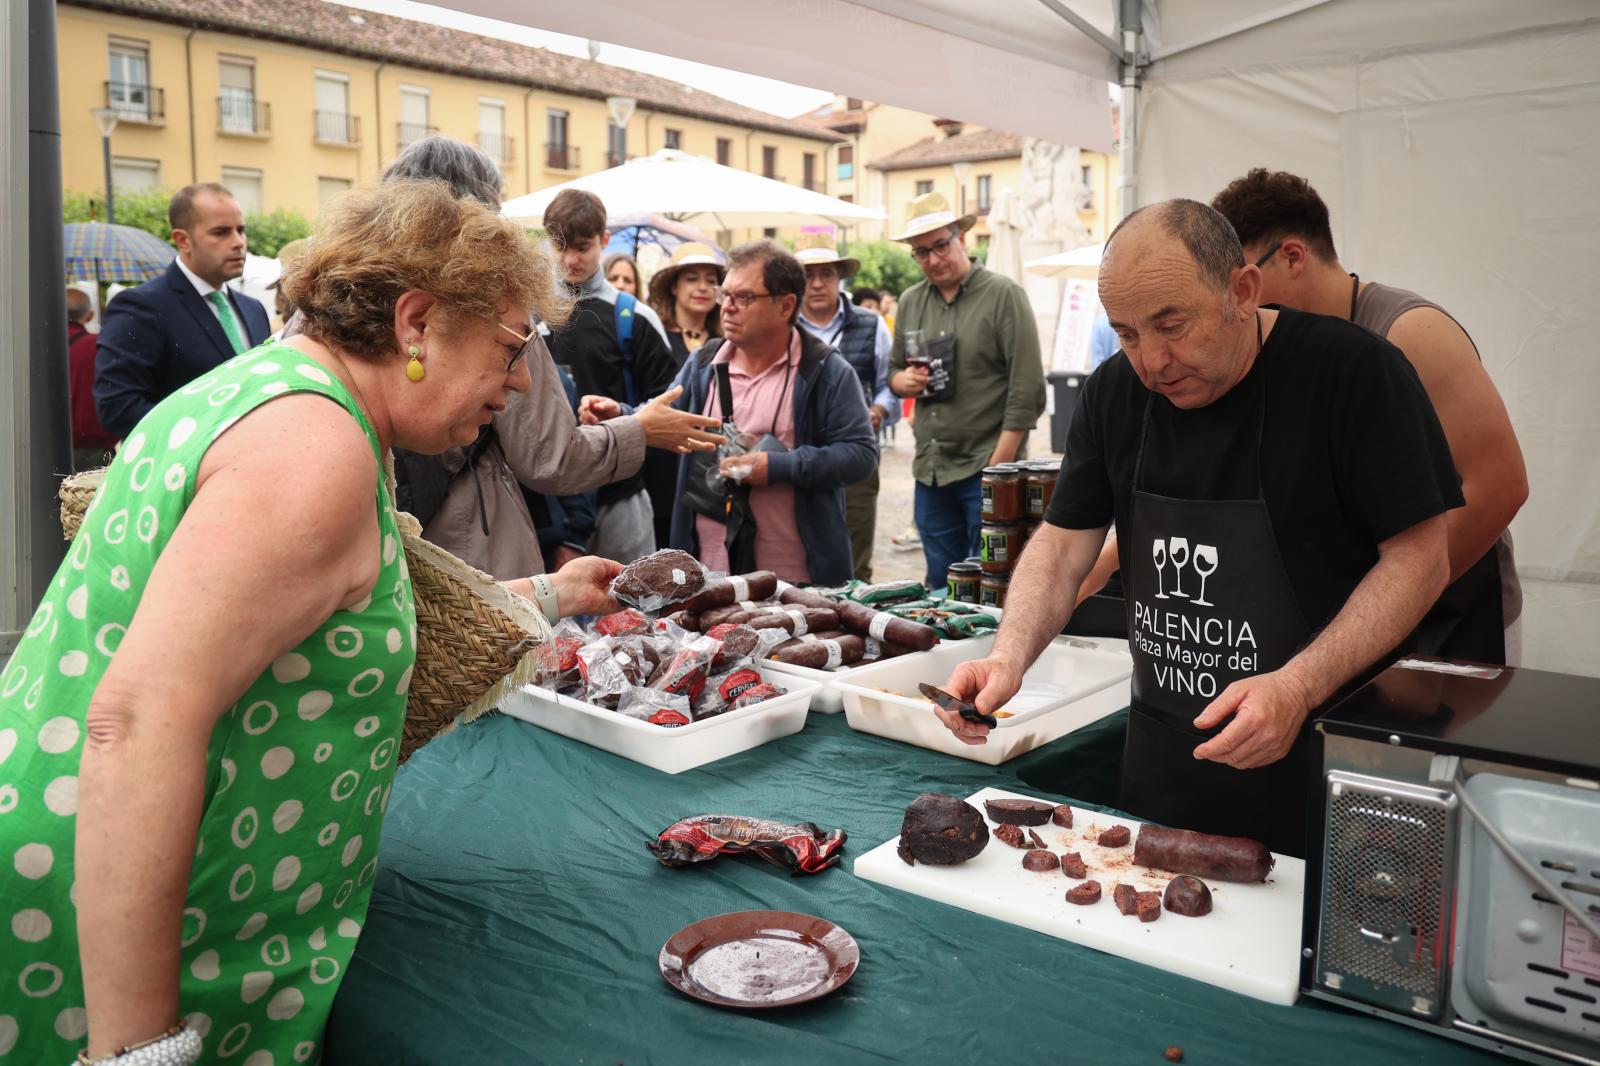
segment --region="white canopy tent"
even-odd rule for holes
[[[1043,276],[1096,278],[1104,249],[1104,243],[1083,246],[1053,255],[1028,261],[1025,265],[1026,271]]]
[[[885,219],[885,212],[726,166],[677,150],[665,149],[651,155],[510,200],[502,205],[502,212],[511,219],[536,225],[555,196],[568,189],[581,189],[599,196],[611,217],[653,213],[708,229],[762,228],[822,223],[845,227],[864,221]]]
[[[658,51],[1084,147],[1110,147],[1103,81],[1122,82],[1123,207],[1179,194],[1205,199],[1252,165],[1291,170],[1311,178],[1330,205],[1340,256],[1361,275],[1421,291],[1451,309],[1473,335],[1506,401],[1526,455],[1533,495],[1513,526],[1525,588],[1524,661],[1531,666],[1600,674],[1600,365],[1590,324],[1600,310],[1600,262],[1592,254],[1600,226],[1593,176],[1600,168],[1600,12],[1591,0],[993,0],[976,9],[964,0],[815,0],[804,5],[744,0],[703,0],[693,21],[647,0],[615,0],[603,6],[520,0],[452,0],[458,10]],[[6,73],[14,121],[0,125],[1,158],[16,160],[27,142],[19,99],[29,88],[21,43],[12,36]],[[0,566],[22,574],[21,545],[37,522],[25,515],[0,527]],[[6,354],[13,366],[27,361],[27,301],[14,299]],[[21,587],[10,614],[0,613],[0,642],[30,610],[36,587]],[[52,504],[23,496],[19,478],[0,501],[28,512]],[[21,420],[7,447],[13,467],[26,452]],[[0,398],[12,412],[26,412],[26,396]],[[0,250],[14,264],[22,254],[15,240]],[[18,3],[12,33],[27,24]]]

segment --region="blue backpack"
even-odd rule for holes
[[[635,346],[632,339],[637,300],[635,296],[619,291],[614,306],[614,322],[619,345],[622,351],[625,400],[630,407],[637,407],[642,401],[634,376]]]

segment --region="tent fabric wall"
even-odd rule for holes
[[[1527,462],[1531,497],[1512,526],[1527,597],[1523,635],[1525,665],[1600,675],[1600,371],[1600,263],[1593,251],[1600,243],[1600,19],[1552,20],[1571,4],[1381,4],[1338,0],[1275,25],[1177,56],[1152,68],[1143,92],[1140,203],[1181,195],[1205,200],[1252,165],[1289,170],[1310,178],[1329,205],[1341,260],[1362,276],[1417,290],[1444,305],[1471,333],[1513,419]],[[1313,44],[1348,42],[1352,50],[1278,59]],[[1162,28],[1170,43],[1178,38],[1172,14],[1185,5],[1167,4]],[[1428,38],[1419,17],[1429,10],[1441,18]],[[1409,11],[1391,40],[1389,14]],[[1507,21],[1516,8],[1526,21]]]

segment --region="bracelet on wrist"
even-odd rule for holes
[[[138,1043],[126,1045],[109,1055],[91,1061],[86,1050],[80,1051],[76,1061],[82,1066],[189,1066],[199,1060],[203,1047],[200,1035],[190,1027],[186,1021],[182,1020],[154,1038]]]

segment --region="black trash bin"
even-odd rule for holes
[[[1065,453],[1068,430],[1080,396],[1082,385],[1088,375],[1081,372],[1052,372],[1046,376],[1054,395],[1054,409],[1051,421],[1051,450],[1056,453]]]

